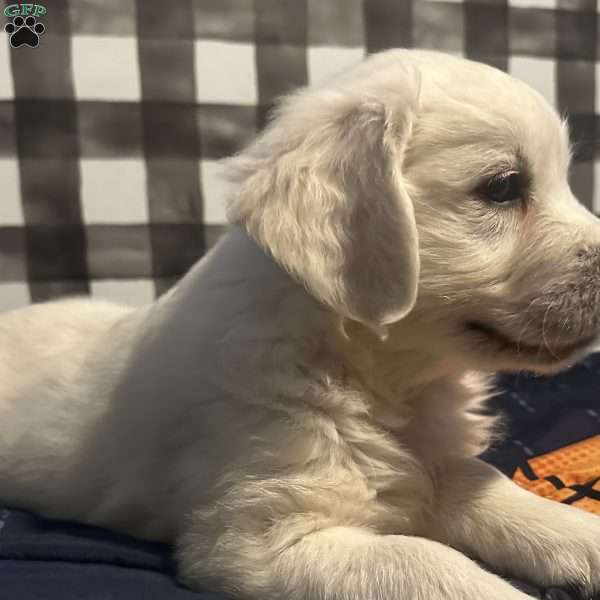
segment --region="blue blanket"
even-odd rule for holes
[[[176,582],[171,550],[168,546],[144,542],[91,527],[45,519],[10,507],[0,508],[0,597],[12,600],[121,600],[139,598],[146,600],[220,600],[216,594],[191,592]],[[546,453],[600,433],[600,354],[596,354],[569,371],[550,378],[522,374],[499,377],[499,383],[505,392],[492,402],[492,410],[506,413],[509,435],[507,440],[488,451],[483,457],[511,476],[518,467],[524,468],[531,456]],[[541,590],[515,580],[516,585],[534,597],[546,600],[571,600],[569,593],[562,590]]]

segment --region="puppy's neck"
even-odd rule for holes
[[[336,387],[365,392],[366,399],[391,416],[411,398],[418,400],[419,391],[434,381],[448,374],[448,366],[408,341],[403,343],[402,326],[395,326],[388,341],[383,341],[371,330],[357,322],[345,320],[315,299],[239,228],[234,228],[206,257],[195,266],[173,291],[163,298],[161,314],[162,328],[177,339],[176,347],[185,346],[184,340],[189,339],[192,344],[218,349],[223,362],[214,365],[211,373],[224,369],[232,373],[229,382],[232,387],[236,380],[251,382],[257,392],[265,386],[264,395],[275,394],[273,387],[280,380],[285,383],[287,375],[305,373],[307,381],[329,382]],[[293,390],[283,388],[276,393],[293,395]],[[212,314],[211,320],[202,319],[203,314]]]
[[[399,404],[418,400],[419,392],[435,381],[453,374],[460,377],[454,366],[443,360],[427,350],[413,346],[406,341],[402,327],[396,325],[387,340],[381,340],[376,333],[359,323],[352,321],[346,321],[343,326],[347,337],[338,339],[335,350],[342,358],[348,370],[355,377],[380,400],[393,407]]]

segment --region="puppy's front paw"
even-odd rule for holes
[[[584,593],[585,600],[600,592],[600,518],[579,508],[566,505],[538,496],[520,487],[496,469],[480,460],[460,460],[445,464],[443,483],[439,483],[437,516],[433,518],[424,531],[425,537],[438,540],[482,561],[502,576],[517,578],[544,588],[575,587]]]
[[[512,558],[505,557],[501,561],[511,573],[517,573],[525,579],[545,587],[555,587],[573,588],[580,592],[582,597],[587,599],[600,592],[600,517],[587,513],[580,509],[547,501],[543,508],[524,529],[522,538],[514,540],[514,544],[507,543],[505,550],[506,554],[513,554]]]
[[[553,551],[557,557],[556,564],[556,572],[551,572],[551,578],[559,583],[562,581],[577,588],[587,598],[600,593],[600,517],[586,513],[580,509],[572,507],[563,506],[568,516],[562,524],[563,530],[561,537]]]

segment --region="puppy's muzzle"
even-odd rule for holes
[[[582,247],[576,254],[576,258],[568,277],[558,275],[555,283],[550,282],[543,290],[507,308],[499,318],[474,318],[466,322],[466,328],[470,334],[493,345],[497,350],[523,356],[529,356],[545,361],[565,360],[575,353],[588,347],[600,338],[600,247]]]

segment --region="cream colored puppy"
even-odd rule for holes
[[[494,420],[478,413],[489,392],[486,377],[497,369],[555,372],[582,357],[599,332],[600,223],[575,200],[568,186],[569,149],[567,127],[534,90],[491,67],[431,52],[396,50],[376,55],[324,86],[300,91],[285,100],[264,135],[228,164],[235,189],[228,208],[233,230],[170,292],[150,306],[135,309],[78,299],[39,305],[10,313],[0,318],[0,499],[51,516],[73,519],[177,544],[181,574],[190,585],[253,600],[403,600],[524,600],[528,597],[466,557],[480,558],[497,570],[542,585],[578,584],[586,593],[600,589],[600,517],[529,494],[476,458],[494,435]]]

